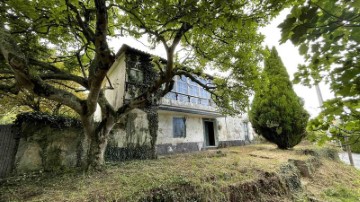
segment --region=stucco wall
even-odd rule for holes
[[[143,111],[139,109],[134,109],[125,117],[116,124],[111,133],[109,139],[108,145],[106,150],[105,155],[106,160],[119,161],[134,159],[144,159],[153,158],[153,149],[151,146],[151,137],[149,132],[147,114]]]
[[[184,113],[171,112],[159,111],[159,124],[157,144],[174,144],[186,142],[203,142],[204,140],[204,131],[203,127],[202,120],[203,117]],[[184,117],[186,121],[185,120],[186,128],[186,137],[176,138],[173,137],[173,118],[176,117],[180,117],[180,118]]]
[[[218,128],[218,135],[219,141],[240,140],[245,140],[245,137],[244,124],[246,124],[248,129],[249,139],[250,140],[254,139],[253,138],[253,132],[251,124],[248,120],[246,114],[242,116],[236,116],[232,117],[230,116],[217,118]]]
[[[106,90],[105,95],[107,99],[110,103],[115,109],[116,110],[121,106],[122,106],[124,101],[125,83],[126,71],[125,54],[121,54],[117,59],[107,74],[110,81],[114,89],[110,89]],[[105,85],[109,87],[109,83],[105,78]]]
[[[157,144],[174,144],[188,142],[195,142],[204,143],[204,132],[203,119],[215,119],[214,125],[215,135],[217,135],[217,141],[244,140],[245,140],[245,134],[243,124],[247,124],[249,131],[249,137],[251,141],[253,138],[251,125],[247,120],[246,116],[239,116],[231,117],[231,116],[215,118],[205,116],[189,114],[176,112],[164,111],[159,111],[159,124],[158,139]],[[186,121],[186,138],[173,138],[173,117],[185,117]]]
[[[134,109],[129,113],[127,117],[123,118],[114,128],[111,133],[112,133],[110,138],[109,145],[116,147],[125,147],[131,144],[140,144],[138,145],[150,144],[150,136],[148,128],[148,123],[147,116],[145,112],[139,109]]]
[[[205,147],[204,120],[208,120],[213,121],[214,125],[215,140],[216,146],[220,146],[222,147],[227,146],[244,145],[253,139],[253,133],[250,122],[248,122],[247,115],[231,117],[217,117],[219,118],[203,115],[199,115],[169,111],[159,110],[159,127],[157,143],[158,153],[162,154],[178,152],[194,151],[203,149]],[[186,137],[180,138],[175,138],[173,135],[173,117],[184,117],[186,120]],[[247,125],[248,131],[248,138],[245,137],[244,124]]]

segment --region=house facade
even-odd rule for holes
[[[246,114],[232,117],[222,115],[211,98],[210,94],[196,83],[192,82],[189,78],[183,76],[174,78],[175,82],[172,91],[158,101],[157,111],[158,113],[158,124],[156,141],[155,145],[156,153],[160,155],[166,154],[196,151],[211,148],[230,146],[238,146],[250,143],[253,138],[253,131]],[[151,55],[125,45],[118,52],[116,61],[108,73],[108,79],[103,83],[109,88],[105,94],[112,106],[116,109],[126,103],[130,98],[139,94],[142,88],[146,87],[146,82],[156,76],[152,70]],[[151,135],[149,122],[150,120],[145,109],[135,109],[115,126],[111,135],[108,148],[115,153],[118,158],[127,158],[127,155],[142,155],[139,153],[128,148],[135,148],[139,149],[149,147],[154,137]],[[205,83],[211,82],[204,79],[201,81]],[[96,116],[100,116],[99,111]]]

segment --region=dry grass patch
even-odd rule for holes
[[[305,179],[303,183],[305,187],[308,194],[316,199],[323,201],[334,201],[332,202],[341,201],[346,201],[350,202],[354,201],[360,201],[360,171],[350,166],[343,163],[336,162],[328,160],[323,160],[322,165],[317,171],[312,179]]]
[[[292,150],[279,150],[274,146],[265,144],[240,147],[235,147],[184,154],[160,157],[158,160],[141,160],[112,164],[108,164],[103,172],[94,172],[88,173],[74,172],[57,175],[49,173],[39,173],[32,176],[26,176],[11,178],[0,186],[0,201],[136,201],[160,190],[169,189],[171,194],[181,194],[192,191],[197,194],[204,194],[199,198],[216,200],[221,201],[226,196],[222,193],[226,187],[241,183],[250,182],[258,178],[266,172],[279,172],[280,166],[287,163],[289,159],[305,160],[310,157],[302,154],[302,150],[315,147],[307,145],[298,147]],[[322,176],[319,173],[319,177],[323,177],[328,179],[337,176]],[[323,192],[320,189],[319,193],[311,193],[317,196]]]

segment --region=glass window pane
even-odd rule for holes
[[[177,82],[178,92],[181,93],[187,94],[188,92],[186,91],[188,91],[187,87],[187,83],[183,82],[180,80]]]
[[[199,99],[197,98],[191,97],[190,101],[191,99],[191,103],[199,104],[197,103],[199,103]]]
[[[193,96],[199,97],[199,90],[198,86],[190,85],[189,86],[189,92],[190,90],[189,94]]]
[[[182,102],[189,102],[189,97],[185,95],[178,95],[178,100]]]
[[[189,77],[188,81],[189,79],[189,84],[192,85],[196,86],[199,85],[195,82],[193,82]]]
[[[183,76],[179,77],[178,81],[179,79],[179,81],[187,83],[187,77],[186,77],[182,75]]]
[[[173,92],[169,92],[164,96],[167,98],[172,100],[176,100],[176,94]]]
[[[143,72],[142,72],[139,70],[134,69],[130,69],[129,71],[128,78],[130,82],[142,82],[143,80]]]
[[[200,96],[200,97],[209,99],[210,97],[210,93],[205,90],[206,89],[201,88],[200,93],[201,91]]]
[[[208,99],[200,99],[200,104],[202,105],[209,106],[209,104],[210,104]]]
[[[173,120],[173,137],[186,137],[186,133],[185,118],[178,118],[174,117]]]

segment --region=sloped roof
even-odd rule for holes
[[[161,61],[162,62],[167,63],[167,59],[164,58],[157,55],[152,54],[138,49],[132,47],[126,44],[123,44],[120,48],[115,57],[116,58],[117,58],[122,54],[128,51],[134,52],[138,54],[145,55],[143,56],[155,57],[159,57]],[[215,77],[207,73],[205,73],[206,77],[212,79]]]
[[[123,44],[120,48],[115,57],[118,58],[121,54],[127,52],[125,51],[130,51],[135,52],[142,55],[153,57],[158,57],[164,62],[168,61],[166,59],[161,57],[157,55],[152,54],[138,49],[132,47],[126,44]]]

